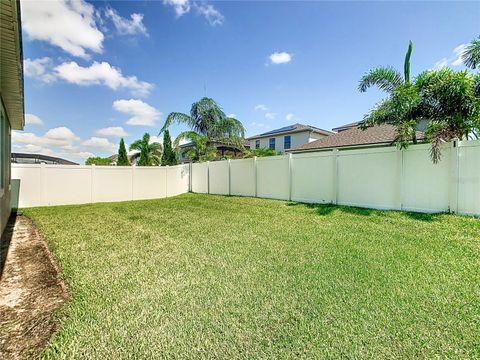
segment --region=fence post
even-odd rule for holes
[[[95,168],[96,164],[92,164],[91,167],[91,203],[94,203],[94,186]]]
[[[254,170],[253,168],[254,178],[254,197],[257,197],[257,158],[255,155],[253,158],[253,162]]]
[[[228,194],[230,197],[231,193],[231,159],[228,159]]]
[[[41,194],[41,205],[45,206],[49,205],[47,204],[46,195],[46,171],[45,164],[43,161],[40,166],[40,178],[41,190],[40,188]]]
[[[165,168],[165,196],[167,199],[168,195],[168,175],[169,165],[166,165]]]
[[[459,177],[459,154],[461,143],[457,140],[451,141],[450,168],[449,166],[450,172],[449,201],[449,211],[452,213],[458,213],[458,203]]]
[[[192,167],[193,169],[192,164],[192,163],[190,160],[189,165],[189,184],[188,189],[189,187],[189,192],[192,192],[192,187],[193,189],[192,182],[192,170],[193,172]]]
[[[132,180],[131,193],[131,200],[134,200],[134,191],[135,175],[135,166],[131,166],[131,176]]]
[[[207,194],[210,194],[210,171],[209,167],[210,161],[208,161],[206,162],[207,166]]]
[[[288,200],[291,201],[292,199],[292,187],[293,169],[293,154],[291,153],[289,153],[288,162],[289,180],[289,193]]]
[[[403,210],[403,160],[404,150],[397,147],[396,151],[397,173],[397,185],[396,204],[396,208],[399,210]]]
[[[337,204],[338,200],[338,154],[339,150],[338,149],[334,149],[332,150],[333,174],[333,195],[332,193],[333,204]]]

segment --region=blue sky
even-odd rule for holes
[[[391,65],[401,70],[409,39],[413,41],[412,74],[438,66],[449,66],[456,69],[465,68],[457,61],[459,49],[480,34],[480,2],[318,2],[282,1],[277,2],[231,1],[197,2],[189,0],[165,0],[161,1],[75,1],[25,1],[22,5],[25,70],[25,107],[28,122],[24,131],[13,134],[13,150],[50,154],[81,162],[92,154],[106,156],[115,153],[120,136],[124,135],[127,145],[147,132],[155,136],[169,113],[173,111],[188,112],[192,103],[205,95],[214,98],[226,112],[242,121],[250,135],[298,122],[326,129],[358,120],[384,95],[374,89],[366,93],[357,92],[357,82],[364,72],[377,65]],[[171,130],[173,137],[186,127],[176,125]]]

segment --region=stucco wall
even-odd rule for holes
[[[282,152],[285,152],[284,145],[284,137],[287,135],[291,136],[291,149],[304,144],[318,139],[325,136],[320,134],[319,134],[308,131],[303,131],[305,132],[300,132],[294,133],[268,137],[253,139],[250,140],[250,145],[251,149],[255,149],[256,139],[260,140],[260,148],[269,148],[269,139],[274,138],[276,139],[275,150]]]

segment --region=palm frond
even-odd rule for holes
[[[397,71],[391,67],[380,67],[371,70],[362,77],[359,83],[358,88],[360,92],[365,92],[369,88],[373,86],[379,87],[380,89],[389,93],[393,92],[396,88],[403,84],[404,81],[401,74]]]
[[[465,65],[471,69],[475,69],[480,66],[480,35],[478,38],[473,40],[465,49],[462,55],[462,59]]]
[[[130,152],[132,150],[136,150],[141,151],[141,150],[143,146],[143,140],[137,140],[130,144],[129,148]]]
[[[187,125],[188,126],[193,126],[194,122],[190,116],[186,114],[178,112],[173,112],[168,115],[168,116],[158,135],[159,135],[165,131],[165,129],[169,128],[171,124],[178,123],[182,123]]]
[[[237,137],[244,138],[245,134],[245,129],[242,123],[238,120],[234,118],[229,117],[225,117],[217,122],[214,126],[213,133],[212,135],[216,137]]]
[[[404,64],[404,80],[406,84],[409,84],[410,82],[410,59],[412,52],[413,48],[413,44],[411,40],[409,43],[409,44],[405,59]]]

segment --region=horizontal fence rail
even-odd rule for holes
[[[18,204],[13,204],[13,208],[24,208],[28,207],[77,204],[163,198],[178,195],[189,191],[190,166],[183,165],[160,167],[138,167],[94,166],[31,164],[12,164],[12,197],[18,199]]]
[[[386,147],[312,152],[270,157],[200,163],[192,164],[191,171],[191,191],[199,193],[246,196],[314,203],[325,203],[381,209],[403,210],[432,213],[439,212],[451,212],[470,215],[480,215],[480,141],[464,141],[445,144],[442,151],[442,160],[434,165],[430,158],[430,144],[413,145],[403,151],[393,147]]]

